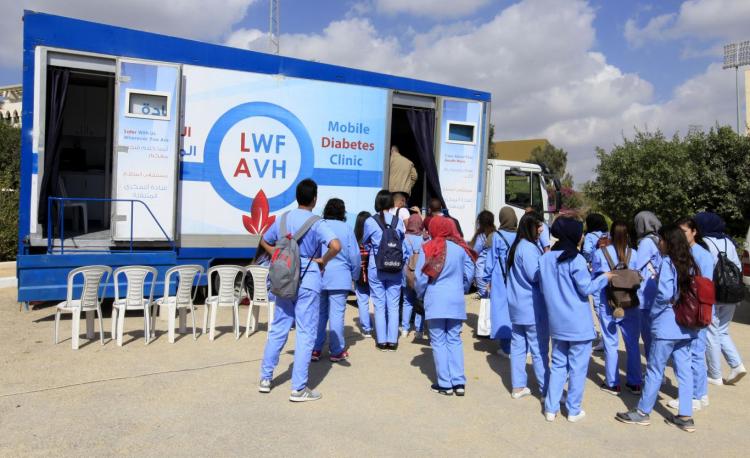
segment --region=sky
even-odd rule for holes
[[[691,128],[736,123],[735,71],[721,69],[724,43],[750,39],[750,0],[396,0],[280,0],[281,54],[324,62],[417,78],[491,92],[495,140],[544,138],[569,152],[569,169],[578,184],[592,178],[596,164],[595,147],[610,149],[637,130],[660,130],[667,135],[684,134]],[[21,81],[21,16],[24,8],[254,50],[268,50],[268,0],[173,0],[166,2],[143,0],[1,0],[4,4],[0,18],[0,86]]]

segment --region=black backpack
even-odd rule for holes
[[[715,287],[716,302],[721,303],[728,303],[728,304],[741,302],[744,298],[745,294],[745,288],[742,281],[742,274],[740,270],[727,256],[727,241],[725,238],[724,251],[720,250],[716,244],[710,239],[706,239],[715,247],[718,253],[718,261],[714,269],[713,276],[713,280]]]
[[[373,216],[374,219],[380,227],[382,231],[381,241],[375,260],[377,270],[382,272],[393,273],[401,272],[404,264],[402,243],[401,238],[396,228],[398,223],[398,219],[396,215],[392,216],[390,224],[386,223],[384,213],[382,212]]]

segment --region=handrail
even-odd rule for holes
[[[148,205],[144,201],[137,199],[99,198],[86,198],[54,197],[50,196],[48,199],[48,213],[47,224],[50,226],[52,222],[52,206],[55,201],[62,203],[58,206],[58,216],[60,228],[60,238],[61,242],[60,253],[64,255],[64,202],[68,201],[83,202],[130,202],[130,230],[129,251],[133,252],[134,239],[133,238],[134,216],[134,208],[135,202],[143,205],[146,210],[157,225],[166,240],[170,245],[173,251],[177,249],[175,243],[168,235]],[[53,253],[53,247],[54,231],[49,226],[47,231],[48,239],[48,253]]]

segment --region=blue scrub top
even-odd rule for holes
[[[302,272],[306,272],[302,278],[300,287],[317,292],[321,291],[321,275],[318,264],[310,261],[310,260],[321,256],[321,246],[327,247],[331,241],[337,238],[335,234],[324,220],[320,220],[313,225],[298,243],[301,257],[300,267]],[[301,209],[293,209],[288,212],[286,220],[287,232],[293,234],[314,214],[310,211]],[[275,245],[280,236],[279,231],[281,216],[279,216],[271,227],[262,238],[270,245]]]
[[[516,237],[516,233],[503,230],[494,232],[491,246],[488,252],[484,268],[484,277],[485,281],[492,281],[493,283],[499,281],[505,282],[504,275],[507,275],[508,256],[510,248],[514,242]]]
[[[712,254],[700,245],[696,243],[691,246],[691,253],[701,272],[701,276],[713,280],[713,272],[716,263]]]
[[[557,258],[563,251],[552,251],[542,256],[540,260],[540,284],[546,303],[550,334],[553,339],[568,341],[584,341],[593,340],[596,336],[588,296],[596,294],[606,286],[608,282],[607,278],[602,275],[592,280],[587,264],[583,256],[579,255],[568,261],[558,263]]]
[[[656,244],[652,239],[645,237],[638,242],[636,270],[639,270],[643,279],[640,287],[638,291],[639,309],[649,309],[653,303],[657,290],[657,278],[661,264],[662,258],[661,254]]]
[[[376,262],[376,256],[379,250],[382,236],[382,231],[378,223],[374,220],[375,215],[365,220],[362,243],[369,252],[368,271],[371,271],[370,276],[376,275],[381,280],[387,279],[400,281],[403,275],[402,272],[389,273],[377,271]],[[405,227],[401,219],[395,218],[397,222],[396,229],[403,243],[405,238]],[[390,219],[394,217],[386,212],[385,217],[386,224],[392,224]]]
[[[464,294],[468,292],[474,275],[475,266],[472,260],[463,248],[452,242],[447,241],[445,264],[440,274],[434,282],[429,282],[429,278],[422,271],[425,261],[425,256],[423,250],[419,255],[416,270],[416,282],[415,287],[418,297],[423,297],[425,310],[425,319],[466,319],[466,308]],[[463,284],[463,288],[458,287]]]
[[[603,250],[607,250],[616,267],[621,262],[613,245],[598,249],[594,253],[592,259],[592,278],[596,278],[603,274],[611,270],[603,251]],[[637,270],[637,250],[633,249],[632,248],[627,268],[633,270]],[[608,305],[605,288],[594,298],[598,300],[597,305]],[[638,308],[632,307],[625,310],[626,316],[637,313]]]
[[[508,283],[508,305],[511,322],[516,325],[532,325],[537,323],[539,318],[543,318],[545,314],[544,309],[544,301],[539,286],[539,260],[542,254],[538,246],[526,240],[521,240],[516,247],[513,265],[509,272]]]
[[[422,247],[424,243],[424,239],[421,235],[413,234],[406,234],[403,245],[404,249],[404,261],[406,265],[410,257],[414,254],[418,254],[422,252]],[[404,278],[402,282],[402,287],[406,287],[406,278]]]
[[[659,271],[657,293],[653,304],[650,311],[652,336],[657,339],[664,339],[677,340],[694,338],[698,335],[696,330],[685,328],[677,324],[673,307],[673,302],[678,298],[677,273],[670,257],[664,256]]]
[[[549,226],[545,223],[543,223],[542,232],[539,237],[537,244],[542,250],[542,251],[551,245],[550,232]]]
[[[341,244],[341,250],[327,265],[323,273],[322,282],[322,290],[344,290],[348,291],[352,290],[352,282],[357,280],[359,276],[361,268],[361,256],[357,242],[352,228],[346,222],[335,220],[326,220],[326,223],[334,233]]]
[[[581,253],[589,264],[593,262],[594,253],[597,249],[597,244],[600,238],[608,234],[606,232],[598,231],[593,231],[585,235]]]

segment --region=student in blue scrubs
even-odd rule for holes
[[[355,292],[359,313],[359,324],[362,335],[366,338],[372,338],[372,329],[370,313],[370,292],[368,278],[369,251],[362,242],[364,233],[364,225],[366,220],[372,216],[368,211],[362,211],[357,216],[354,229],[354,233],[360,250],[361,264],[360,272],[355,285]]]
[[[693,372],[691,366],[691,346],[697,334],[695,330],[680,326],[676,321],[673,305],[682,293],[689,291],[693,276],[698,272],[698,267],[693,257],[687,240],[683,231],[676,225],[668,225],[659,230],[660,246],[663,256],[657,279],[658,284],[656,296],[651,309],[651,325],[652,337],[650,354],[643,392],[637,407],[627,412],[617,413],[616,419],[624,423],[646,426],[650,424],[650,414],[656,402],[668,360],[672,358],[674,370],[678,380],[679,406],[678,414],[666,418],[666,422],[688,432],[695,432],[695,427],[692,415]]]
[[[650,308],[654,301],[657,290],[657,278],[661,264],[661,255],[658,245],[659,237],[657,232],[663,226],[658,218],[650,211],[641,211],[634,217],[634,224],[637,237],[637,268],[641,273],[643,280],[638,295],[641,313],[640,320],[641,337],[643,341],[646,360],[650,359],[651,337]]]
[[[413,214],[407,219],[406,226],[406,233],[404,243],[404,258],[406,264],[412,255],[421,253],[424,240],[424,227],[422,217],[418,214]],[[402,337],[407,337],[411,327],[411,320],[414,309],[414,305],[418,299],[414,290],[408,287],[405,277],[402,283],[402,294],[403,298],[402,313]],[[419,339],[423,339],[423,316],[415,312],[414,317],[415,338]]]
[[[708,328],[698,329],[698,334],[691,346],[691,364],[693,375],[693,411],[709,406],[708,389],[708,371],[706,361],[707,338]],[[715,261],[711,253],[706,247],[696,222],[693,218],[682,218],[676,223],[685,234],[694,260],[700,270],[700,275],[712,279]],[[666,404],[671,408],[679,409],[679,399],[673,399]]]
[[[403,222],[389,212],[394,206],[393,195],[387,190],[382,190],[377,193],[375,200],[375,208],[376,214],[365,221],[362,241],[369,252],[368,281],[375,311],[376,347],[382,351],[397,351],[400,297],[403,273],[400,271],[395,273],[379,271],[376,266],[376,258],[380,245],[383,232],[375,218],[384,217],[387,224],[394,224],[403,244],[405,229]]]
[[[477,217],[475,234],[468,245],[478,254],[474,283],[477,289],[477,293],[480,299],[485,299],[489,297],[488,282],[485,278],[484,273],[488,255],[492,247],[492,238],[496,230],[494,222],[494,216],[491,211],[483,210]]]
[[[543,216],[532,207],[528,207],[524,210],[526,214],[532,214],[542,221],[542,230],[538,238],[536,243],[544,253],[549,252],[551,244],[550,232],[550,228],[544,220]]]
[[[597,246],[600,239],[609,235],[607,231],[607,224],[603,215],[596,213],[590,213],[586,218],[586,232],[581,252],[586,261],[590,264],[593,262],[594,254],[599,247]]]
[[[507,292],[508,256],[511,246],[515,241],[518,222],[515,211],[511,207],[505,206],[500,210],[499,217],[500,228],[492,236],[492,243],[485,262],[484,277],[488,284],[490,303],[491,338],[499,342],[498,355],[510,359],[511,323],[508,309]]]
[[[568,411],[567,419],[572,422],[580,421],[586,414],[581,408],[590,355],[592,351],[592,342],[596,335],[589,303],[588,296],[599,293],[607,284],[613,273],[607,272],[592,280],[586,261],[577,250],[583,236],[583,224],[574,218],[561,216],[556,219],[552,227],[552,234],[557,240],[551,251],[540,258],[540,284],[546,303],[552,347],[549,381],[544,406],[546,421],[553,421],[558,413],[565,383],[569,384],[565,403]]]
[[[301,278],[300,286],[296,299],[276,298],[274,319],[268,335],[261,367],[258,390],[262,393],[270,392],[273,372],[279,361],[280,354],[286,342],[292,323],[296,324],[296,339],[291,383],[292,391],[289,400],[295,402],[313,401],[320,399],[321,395],[307,386],[310,360],[317,333],[320,306],[321,272],[326,266],[341,250],[341,245],[335,234],[324,221],[320,220],[315,223],[299,241],[300,257],[300,268],[304,274]],[[289,234],[280,234],[280,217],[265,234],[260,242],[261,247],[269,254],[273,253],[275,243],[282,237],[293,234],[313,216],[312,211],[317,202],[317,185],[312,179],[304,179],[296,186],[296,199],[299,207],[286,213],[286,228]],[[327,247],[327,251],[321,256],[321,246]]]
[[[510,249],[508,260],[508,305],[512,329],[510,358],[511,364],[512,398],[517,399],[530,395],[531,391],[527,386],[526,362],[528,353],[531,353],[532,364],[542,397],[546,392],[549,369],[549,333],[546,308],[539,285],[539,260],[543,252],[537,244],[539,236],[543,228],[543,222],[533,213],[528,213],[521,218],[516,239]]]
[[[616,319],[613,315],[614,309],[608,303],[606,288],[596,295],[597,312],[601,326],[605,365],[605,378],[600,388],[610,394],[619,395],[621,391],[618,372],[619,333],[621,333],[626,348],[627,356],[626,386],[633,394],[640,394],[642,386],[642,375],[639,342],[640,330],[639,309],[635,306],[624,310],[624,316]],[[637,250],[630,248],[629,229],[627,223],[620,221],[614,221],[610,231],[612,243],[595,251],[592,260],[592,276],[595,278],[611,269],[604,252],[606,250],[616,268],[626,268],[637,271]]]
[[[361,265],[361,261],[359,247],[352,229],[346,222],[346,210],[344,202],[337,198],[332,198],[326,204],[323,214],[326,223],[340,241],[342,249],[328,264],[323,273],[320,301],[320,310],[317,337],[312,355],[313,362],[319,360],[326,337],[326,329],[330,322],[329,343],[329,361],[336,362],[346,360],[349,355],[346,349],[344,333],[344,323],[347,298],[352,289],[352,283],[358,278]]]
[[[432,240],[426,243],[422,252],[419,256],[416,268],[416,291],[418,296],[424,299],[426,319],[428,324],[437,378],[437,382],[430,387],[434,392],[444,395],[464,396],[466,380],[464,371],[463,348],[461,333],[463,322],[466,318],[466,308],[464,295],[469,289],[474,276],[474,262],[476,255],[468,246],[458,233],[453,221],[448,218],[434,218],[430,223],[429,230]]]

